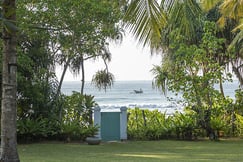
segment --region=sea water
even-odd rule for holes
[[[116,81],[112,87],[107,89],[106,91],[102,90],[98,90],[90,81],[85,83],[84,93],[89,95],[93,95],[95,100],[102,110],[113,110],[118,109],[123,106],[131,108],[137,107],[147,109],[157,109],[164,112],[171,113],[177,111],[182,111],[183,107],[183,103],[179,101],[182,101],[181,95],[176,95],[172,93],[168,92],[166,96],[159,90],[153,88],[152,81]],[[71,81],[67,82],[64,82],[62,88],[62,92],[67,95],[71,95],[73,90],[74,91],[80,92],[81,82],[77,81]],[[234,99],[235,90],[239,87],[238,81],[228,82],[224,84],[224,90],[226,95]],[[139,90],[141,89],[144,93],[135,93],[134,90]]]

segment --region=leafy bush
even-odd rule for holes
[[[183,139],[190,140],[194,138],[196,134],[195,133],[196,123],[195,116],[193,114],[189,113],[180,113],[176,112],[173,116],[173,121],[172,119],[173,126],[175,130],[176,135],[178,139]]]
[[[83,140],[87,137],[89,136],[93,136],[98,130],[98,128],[94,126],[92,126],[93,122],[92,115],[93,106],[94,108],[97,104],[94,100],[94,96],[90,95],[82,95],[81,93],[77,92],[72,92],[74,93],[70,96],[66,96],[64,102],[65,108],[62,115],[63,115],[62,119],[61,130],[61,135],[64,139],[64,140],[68,142],[72,140]]]
[[[168,123],[171,123],[169,116],[168,118],[165,113],[162,113],[157,110],[152,111],[148,110],[142,110],[138,108],[134,108],[136,109],[130,109],[128,110],[129,114],[128,119],[128,137],[129,139],[142,140],[156,140],[170,137],[172,132],[172,129],[170,124]]]
[[[21,141],[26,142],[30,142],[35,140],[39,140],[43,138],[47,138],[49,136],[53,136],[57,134],[58,134],[58,122],[53,120],[51,122],[50,119],[44,118],[39,118],[35,120],[27,118],[27,119],[18,120],[17,123],[17,131],[18,139]]]
[[[79,140],[83,141],[87,138],[86,137],[94,136],[97,133],[98,129],[98,127],[94,126],[83,126],[79,124],[81,123],[75,122],[70,122],[62,124],[61,129],[61,135],[64,139],[66,142],[70,142],[72,140]]]
[[[156,140],[172,138],[183,139],[190,140],[196,137],[197,135],[196,116],[191,112],[184,113],[180,113],[176,112],[175,114],[171,116],[167,116],[166,113],[162,113],[157,110],[149,111],[151,110],[142,110],[138,108],[134,108],[136,109],[130,109],[128,110],[129,114],[128,119],[128,137],[129,139],[140,140]]]
[[[243,136],[243,116],[239,115],[240,114],[235,114],[236,118],[235,124],[237,129],[237,135],[241,137]]]
[[[73,121],[78,122],[80,122],[82,126],[83,125],[87,126],[92,124],[92,110],[97,104],[94,100],[94,96],[90,95],[82,95],[81,93],[77,92],[72,92],[74,93],[70,96],[66,96],[65,99],[64,109],[63,113],[63,117],[62,119],[64,123],[73,122]]]

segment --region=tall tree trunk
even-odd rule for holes
[[[62,84],[67,70],[69,66],[71,59],[72,58],[68,58],[68,59],[65,65],[64,64],[64,68],[61,76],[57,90],[57,92],[55,97],[56,99],[59,95],[61,91]]]
[[[222,77],[220,77],[220,82],[219,83],[221,95],[222,95],[225,100],[225,97],[224,93],[223,84]]]
[[[57,92],[55,96],[55,101],[56,101],[60,94],[61,90],[61,89],[65,75],[70,63],[71,59],[72,58],[68,58],[68,59],[65,65],[64,64],[64,69],[61,76],[57,90]],[[58,105],[59,107],[59,121],[63,120],[62,119],[62,113],[63,109],[62,105]],[[55,102],[57,106],[58,103],[59,102]]]
[[[241,68],[237,67],[232,63],[232,69],[234,73],[238,79],[240,83],[241,87],[243,84],[243,78],[242,74],[239,69]]]
[[[17,43],[16,36],[16,30],[11,30],[9,25],[8,28],[4,27],[2,32],[3,36],[3,58],[2,81],[2,103],[1,107],[2,111],[1,122],[1,153],[0,162],[20,162],[17,150],[16,119],[17,113],[16,109],[17,105],[16,100],[17,84],[16,79],[17,81],[16,72],[17,74],[16,57],[16,47]],[[6,20],[13,25],[15,25],[16,17],[16,7],[15,0],[2,0],[2,15]]]
[[[81,95],[85,94],[84,93],[85,79],[85,75],[84,64],[84,60],[82,56],[81,65],[81,69],[82,73],[81,76],[82,74],[81,78],[82,76],[81,83]]]

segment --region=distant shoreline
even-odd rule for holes
[[[152,82],[152,80],[115,80],[114,83],[119,82]],[[66,83],[71,82],[77,82],[75,83],[80,82],[82,81],[73,80],[75,81],[62,81]],[[87,82],[92,82],[90,81],[84,81]]]

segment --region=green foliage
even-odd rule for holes
[[[47,116],[50,118],[43,117],[33,118],[35,117],[31,114],[35,114],[35,110],[31,110],[27,115],[27,117],[23,117],[19,118],[17,128],[18,137],[20,141],[26,142],[30,142],[35,140],[46,139],[63,139],[68,142],[71,140],[84,140],[86,137],[95,135],[99,127],[92,126],[93,121],[92,120],[92,108],[97,105],[94,100],[94,96],[88,95],[82,95],[77,92],[73,92],[72,96],[66,96],[64,99],[64,107],[62,115],[61,121],[56,118],[57,114],[52,116],[53,117]],[[40,115],[40,112],[36,113]]]
[[[60,134],[64,139],[66,142],[70,142],[72,140],[84,141],[86,138],[87,137],[93,136],[96,135],[97,131],[98,131],[98,127],[94,126],[86,126],[80,124],[80,123],[73,121],[75,122],[67,122],[62,124],[61,126],[61,130]]]
[[[81,93],[77,92],[74,91],[72,95],[70,96],[66,96],[65,100],[63,114],[63,118],[62,116],[63,123],[74,122],[81,123],[81,125],[87,126],[91,124],[92,124],[92,110],[97,104],[94,100],[94,96],[88,95],[82,95]]]
[[[238,136],[242,136],[243,129],[242,116],[238,114],[232,114],[232,111],[229,111],[231,106],[233,106],[231,100],[227,101],[227,99],[224,103],[218,104],[214,106],[210,112],[206,109],[199,113],[195,112],[198,111],[194,108],[185,109],[183,113],[177,112],[171,115],[166,115],[166,112],[162,113],[157,110],[145,110],[137,108],[128,110],[129,113],[128,118],[128,138],[134,140],[149,140],[172,139],[176,139],[191,140],[196,139],[200,137],[209,137],[213,140],[217,140],[221,137],[223,131],[223,136],[230,136],[234,135]],[[227,105],[227,110],[224,106]]]
[[[39,140],[43,138],[47,138],[49,136],[53,136],[59,133],[58,131],[59,127],[59,122],[58,122],[53,119],[51,120],[47,118],[39,118],[34,120],[29,118],[25,118],[27,119],[18,120],[17,123],[17,132],[19,140],[23,142],[30,142],[35,140]]]
[[[18,117],[21,119],[27,117],[36,118],[43,117],[49,118],[48,116],[52,117],[56,115],[57,111],[56,107],[52,106],[53,101],[58,82],[55,73],[54,67],[55,63],[54,58],[48,48],[48,43],[50,40],[48,31],[40,31],[38,32],[33,32],[28,35],[25,32],[18,40],[18,58],[17,62],[18,66],[17,80],[18,84],[17,91],[18,89]]]
[[[196,119],[194,114],[192,113],[180,113],[176,112],[173,116],[172,124],[175,130],[174,130],[178,139],[179,138],[190,140],[194,138],[196,136],[195,131],[197,127],[196,124]]]
[[[176,30],[177,30],[177,33],[173,39],[174,39],[178,36],[183,35],[185,36],[185,42],[197,42],[200,37],[201,23],[203,19],[201,18],[203,14],[198,2],[194,0],[178,1],[180,0],[174,0],[171,2],[167,2],[169,7],[168,18],[168,26],[167,28],[172,32]],[[167,8],[167,5],[163,4],[164,7]]]
[[[18,26],[22,32],[19,33],[18,50],[19,55],[18,64],[18,72],[19,111],[21,116],[29,115],[28,110],[33,108],[35,113],[39,113],[37,117],[41,115],[47,116],[51,111],[59,115],[62,110],[55,104],[59,94],[62,82],[58,83],[55,76],[55,65],[64,65],[65,69],[70,68],[74,74],[78,74],[80,70],[84,70],[83,61],[90,59],[95,60],[99,58],[103,58],[106,53],[106,47],[108,47],[107,38],[116,39],[121,35],[119,21],[122,15],[121,9],[125,2],[121,4],[116,1],[110,1],[104,0],[100,1],[90,0],[81,0],[65,1],[67,0],[51,1],[42,0],[40,1],[20,1],[17,5]]]
[[[189,109],[193,109],[194,113],[177,113],[170,117],[155,111],[151,112],[146,110],[142,111],[136,109],[131,111],[129,123],[129,137],[139,139],[157,139],[173,137],[186,139],[192,137],[196,129],[210,129],[214,131],[223,130],[229,134],[237,133],[241,135],[242,124],[241,119],[243,112],[242,107],[242,90],[237,90],[235,103],[231,100],[224,97],[223,88],[219,91],[215,90],[214,85],[231,79],[231,75],[224,72],[229,62],[241,57],[240,38],[241,30],[238,34],[229,34],[232,28],[226,26],[224,32],[219,32],[215,23],[211,22],[202,22],[202,13],[196,1],[171,1],[166,8],[163,3],[160,7],[156,1],[132,1],[127,13],[127,22],[141,42],[150,43],[150,49],[163,47],[168,54],[164,56],[162,67],[157,66],[152,70],[155,75],[154,85],[164,90],[168,89],[176,93],[182,92]],[[92,120],[92,109],[96,104],[93,96],[74,93],[71,97],[67,96],[58,106],[54,104],[58,100],[55,96],[58,83],[54,71],[56,63],[71,67],[74,73],[78,73],[85,60],[92,59],[96,60],[100,57],[105,61],[109,61],[107,47],[107,38],[117,39],[120,34],[119,21],[123,13],[121,10],[127,2],[100,0],[76,0],[68,1],[64,0],[52,1],[40,0],[42,1],[19,1],[17,11],[18,29],[13,22],[3,21],[3,27],[10,32],[20,31],[18,39],[18,132],[18,136],[31,138],[52,136],[59,132],[73,136],[84,136],[80,134],[91,134],[96,130],[90,127]],[[98,72],[94,81],[99,88],[106,88],[112,85],[114,77],[107,69]],[[233,37],[237,38],[233,43],[236,48],[234,52],[239,54],[233,56],[226,52],[227,45],[232,41]],[[223,16],[229,11],[227,5],[221,5]],[[234,67],[233,63],[233,71],[237,70],[239,74],[241,65]],[[238,22],[240,18],[229,16]],[[227,21],[229,25],[234,26],[233,22]],[[59,123],[55,120],[59,114]],[[160,3],[169,2],[164,0]],[[227,39],[222,39],[222,35]]]
[[[155,75],[155,79],[154,83],[165,91],[165,88],[173,92],[182,94],[184,100],[188,106],[189,109],[193,109],[198,114],[197,117],[198,126],[206,130],[207,134],[211,134],[216,128],[215,126],[216,121],[210,122],[211,118],[217,117],[221,118],[223,113],[215,116],[215,108],[223,108],[223,111],[231,106],[228,102],[224,95],[223,87],[221,85],[226,81],[231,81],[231,75],[224,71],[226,64],[225,59],[232,57],[232,56],[224,50],[226,40],[217,36],[218,31],[215,23],[206,21],[204,23],[202,36],[199,42],[192,43],[188,43],[187,36],[178,34],[179,31],[175,29],[170,34],[170,46],[169,44],[170,53],[165,57],[161,67],[156,66],[153,70]],[[216,83],[220,85],[220,89],[218,91],[215,87]]]
[[[153,140],[157,139],[166,138],[167,134],[169,136],[170,127],[169,129],[168,125],[165,114],[160,113],[158,110],[151,111],[147,110],[142,110],[138,108],[134,108],[136,109],[130,109],[128,110],[129,114],[128,123],[128,137],[132,139],[148,139]]]
[[[237,89],[235,92],[235,108],[237,112],[238,113],[242,115],[243,115],[243,99],[242,101],[243,95],[243,90],[241,89]]]
[[[219,116],[215,117],[211,116],[210,123],[211,126],[213,130],[218,131],[222,131],[226,130],[227,124],[225,119],[222,119],[222,116]]]
[[[52,55],[55,56],[55,62],[60,65],[64,66],[63,76],[64,75],[68,67],[75,76],[81,72],[83,80],[84,78],[84,69],[83,62],[87,60],[92,60],[103,59],[107,61],[103,56],[106,52],[105,48],[108,47],[108,39],[117,40],[121,35],[121,29],[119,23],[123,12],[121,12],[124,2],[120,4],[118,1],[112,1],[102,0],[98,1],[94,0],[74,0],[70,1],[62,0],[49,2],[44,0],[42,1],[19,3],[19,10],[20,18],[25,20],[19,24],[23,27],[30,24],[35,24],[38,29],[41,28],[47,29],[50,37],[49,43],[51,47]],[[37,29],[32,29],[34,33]],[[61,80],[60,84],[62,84]]]
[[[114,81],[114,75],[109,72],[106,70],[101,70],[97,72],[96,73],[92,79],[92,84],[96,85],[94,86],[96,87],[100,90],[102,89],[106,90],[106,89],[111,87],[113,85]]]
[[[166,22],[166,14],[159,5],[157,1],[155,0],[139,0],[135,1],[131,1],[125,15],[124,20],[126,26],[134,35],[143,45],[143,46],[148,45],[149,45],[151,49],[156,48],[158,43],[160,42],[161,36],[161,32],[160,32],[163,26],[165,26]]]
[[[241,137],[243,136],[243,116],[239,115],[240,114],[235,114],[236,118],[235,124],[236,124],[237,131],[237,135]]]
[[[130,139],[141,140],[155,140],[173,138],[191,140],[197,136],[196,131],[196,119],[194,114],[192,113],[180,113],[178,112],[170,116],[166,115],[166,113],[162,113],[157,110],[149,111],[151,110],[142,110],[138,108],[134,108],[136,109],[129,109],[128,128],[128,136]]]
[[[93,122],[92,116],[92,112],[93,108],[98,104],[94,101],[94,96],[90,95],[82,95],[81,93],[77,92],[74,91],[72,95],[70,96],[65,96],[64,101],[64,108],[62,114],[61,134],[60,134],[66,141],[75,140],[84,140],[86,137],[95,135],[98,129],[96,126],[92,126]]]
[[[243,115],[242,117],[243,113],[243,103],[242,96],[243,98],[243,93],[242,89],[237,89],[235,95],[235,100],[234,109],[231,111],[235,117],[235,121],[234,119],[233,123],[236,128],[235,132],[232,132],[235,134],[242,137],[243,135]]]

